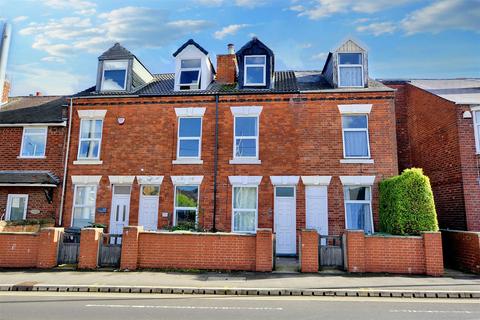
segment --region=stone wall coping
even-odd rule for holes
[[[11,231],[3,232],[4,231],[0,232],[0,236],[3,235],[25,235],[38,236],[39,234],[39,232],[15,232]]]
[[[467,234],[476,235],[480,236],[480,231],[470,231],[458,230],[454,230],[440,229],[441,234],[442,233],[446,232],[455,233],[463,233]]]
[[[256,235],[257,234],[242,233],[220,232],[215,233],[209,232],[202,232],[180,231],[172,231],[174,232],[168,231],[142,231],[138,233],[145,234],[152,234],[170,235],[172,236],[177,235],[181,235],[202,236],[236,236],[255,237]]]

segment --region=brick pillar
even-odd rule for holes
[[[129,227],[124,227],[123,232],[122,242],[121,263],[121,269],[136,270],[138,265],[138,253],[139,247],[138,243],[139,239],[139,233],[143,231],[143,226],[127,226]]]
[[[96,269],[98,265],[99,246],[101,241],[103,240],[103,228],[86,228],[81,230],[80,245],[79,254],[78,269]]]
[[[318,272],[319,268],[318,249],[318,234],[316,230],[302,230],[300,234],[300,264],[301,272]]]
[[[346,267],[348,272],[366,272],[365,259],[365,233],[361,230],[345,230],[346,248]]]
[[[256,238],[256,264],[255,271],[262,272],[271,272],[273,267],[273,237],[271,229],[257,229]]]
[[[45,228],[41,230],[39,236],[39,248],[37,258],[37,268],[45,269],[50,268],[57,266],[58,247],[60,239],[62,235],[64,228]]]
[[[423,236],[425,255],[426,270],[426,274],[432,276],[442,276],[444,272],[443,258],[442,247],[442,238],[440,232],[424,232]]]

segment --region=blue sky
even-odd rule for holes
[[[281,70],[322,69],[327,53],[348,38],[357,39],[369,49],[370,76],[376,78],[429,78],[480,77],[480,0],[298,0],[139,0],[135,1],[115,0],[94,1],[90,0],[0,0],[0,20],[8,20],[14,28],[7,75],[13,84],[13,95],[24,95],[38,91],[47,94],[68,94],[92,86],[96,75],[97,56],[118,41],[133,52],[153,73],[173,72],[172,53],[186,40],[193,38],[209,51],[214,63],[216,54],[226,53],[226,43],[233,43],[239,48],[255,35],[270,47],[276,54],[276,69]]]

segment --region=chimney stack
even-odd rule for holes
[[[11,28],[10,24],[6,23],[5,22],[2,34],[0,40],[0,105],[4,104],[5,88],[11,87],[5,83],[7,61],[11,37]],[[6,94],[8,97],[8,89]]]
[[[9,81],[7,80],[5,80],[3,84],[3,88],[2,95],[0,98],[0,106],[7,103],[8,102],[8,98],[10,91],[11,85]]]
[[[216,81],[223,84],[235,84],[237,77],[237,70],[238,68],[237,63],[234,46],[233,44],[228,44],[227,49],[228,54],[217,55],[217,66]]]

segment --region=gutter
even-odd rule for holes
[[[62,121],[64,122],[52,123],[14,123],[0,124],[0,127],[14,127],[33,126],[59,126],[64,127],[67,125],[66,121]]]
[[[68,162],[69,158],[69,150],[71,134],[71,129],[73,110],[73,98],[70,98],[69,117],[68,122],[68,126],[67,139],[65,149],[65,153],[64,170],[63,175],[62,190],[60,202],[59,219],[59,226],[61,226],[63,221],[63,217],[64,201],[66,189],[67,171]]]
[[[39,184],[32,183],[34,184],[22,183],[0,183],[0,187],[7,187],[11,186],[18,187],[57,187],[57,185],[55,184],[45,184],[37,183]]]
[[[213,198],[213,221],[212,232],[216,232],[216,222],[217,200],[217,184],[218,162],[218,152],[219,130],[219,96],[215,94],[215,132],[214,155],[214,175]]]

